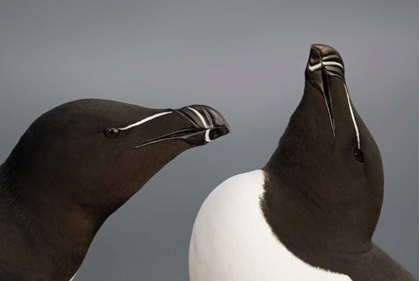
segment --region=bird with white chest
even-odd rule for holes
[[[222,183],[209,195],[201,207],[194,224],[189,251],[190,281],[273,281],[283,280],[292,281],[313,280],[320,281],[415,280],[411,274],[371,241],[382,208],[384,180],[382,162],[379,150],[371,134],[351,103],[345,79],[343,61],[337,50],[325,45],[312,45],[305,73],[305,87],[302,100],[293,114],[276,150],[263,168],[235,176]]]

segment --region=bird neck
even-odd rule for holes
[[[52,197],[48,192],[38,192],[51,189],[47,186],[41,187],[33,182],[29,185],[23,180],[16,179],[15,175],[9,173],[4,164],[0,168],[0,190],[1,194],[0,211],[0,227],[7,229],[10,235],[1,239],[0,246],[7,246],[12,255],[23,261],[22,263],[16,262],[12,264],[23,267],[15,269],[19,272],[27,272],[33,276],[39,276],[43,280],[69,280],[79,268],[95,235],[106,217],[99,218],[92,210],[85,209],[69,200],[64,200],[59,197]],[[0,267],[7,262],[0,259]]]
[[[282,172],[282,168],[269,162],[264,169],[266,173],[265,192],[261,206],[265,217],[273,232],[289,249],[300,252],[359,253],[368,251],[372,246],[371,240],[380,212],[380,203],[379,208],[374,204],[368,204],[368,202],[345,202],[334,204],[330,202],[324,202],[317,192],[314,187],[306,188],[303,178],[298,186],[290,185]],[[299,177],[291,182],[299,181]]]

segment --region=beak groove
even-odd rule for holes
[[[192,146],[198,146],[206,144],[214,140],[231,132],[229,125],[220,113],[214,109],[210,107],[202,105],[191,105],[172,111],[179,114],[189,121],[192,126],[191,128],[184,129],[152,139],[136,147],[137,148],[163,141],[172,140],[183,140]]]
[[[340,79],[345,83],[344,63],[339,53],[333,48],[327,45],[313,44],[311,47],[310,53],[305,73],[305,77],[306,81],[321,92],[325,100],[326,105],[330,121],[332,132],[335,138],[335,123],[333,111],[333,105],[331,95],[329,89],[329,77],[336,77]]]

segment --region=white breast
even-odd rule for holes
[[[313,267],[295,256],[282,245],[272,232],[264,217],[260,207],[260,201],[263,194],[264,173],[261,169],[238,175],[227,180],[220,185],[207,197],[198,214],[194,225],[190,244],[189,261],[190,281],[277,281],[281,280],[294,281],[310,280],[317,281],[352,281],[348,276]]]

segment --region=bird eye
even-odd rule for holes
[[[118,137],[118,136],[120,132],[117,128],[108,128],[104,130],[103,133],[106,137],[110,139],[114,139],[114,138]]]
[[[364,163],[364,157],[362,151],[356,147],[353,150],[353,156],[357,162],[362,163]]]

